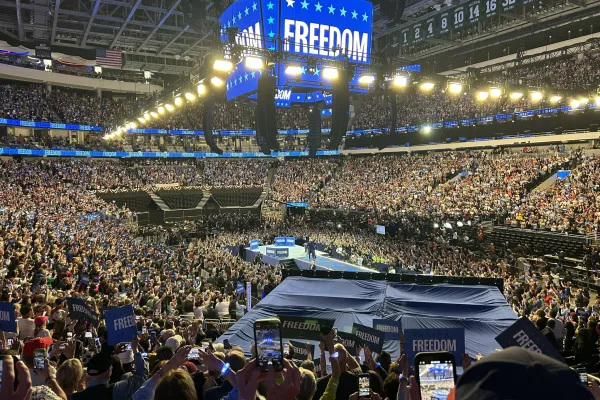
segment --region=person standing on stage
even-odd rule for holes
[[[310,261],[311,259],[316,261],[316,253],[315,248],[315,244],[312,240],[308,242],[308,255]]]

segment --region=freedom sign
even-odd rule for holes
[[[250,241],[250,248],[251,250],[255,250],[259,248],[259,245],[260,243],[258,239],[254,239]]]
[[[5,332],[17,332],[15,316],[15,308],[13,303],[9,302],[0,302],[0,329]]]
[[[502,348],[507,349],[506,348],[515,346],[524,348],[553,358],[561,362],[564,362],[564,360],[557,350],[553,346],[541,333],[533,323],[526,318],[519,318],[516,322],[495,338]]]
[[[114,345],[124,342],[129,342],[137,336],[137,331],[136,322],[132,305],[128,305],[123,307],[107,310],[105,313],[106,324],[108,337],[108,345]]]
[[[338,341],[337,343],[343,344],[346,349],[351,356],[357,356],[356,351],[356,346],[360,344],[360,342],[356,335],[349,333],[338,331],[337,335]]]
[[[373,328],[379,331],[384,333],[384,341],[393,340],[400,340],[400,333],[402,329],[401,321],[396,321],[381,319],[373,319]]]
[[[353,332],[359,340],[361,346],[365,347],[366,345],[372,351],[377,353],[381,353],[383,348],[384,337],[384,333],[373,328],[369,327],[355,323],[353,325]]]
[[[283,337],[301,339],[321,341],[321,327],[324,326],[333,327],[335,321],[333,320],[305,317],[283,316],[278,316],[281,322],[282,333]]]
[[[76,298],[67,298],[67,302],[69,315],[72,319],[85,320],[91,323],[95,326],[97,326],[99,321],[99,316],[93,311],[90,308],[82,299]]]
[[[455,358],[455,362],[460,365],[462,357],[465,352],[465,333],[463,328],[445,328],[443,329],[408,329],[404,330],[405,344],[405,351],[410,364],[414,359],[415,355],[420,352],[438,352],[442,351],[452,353]]]
[[[308,359],[309,352],[307,351],[306,347],[306,343],[292,340],[290,340],[290,344],[294,347],[294,356],[293,358],[297,360],[304,361]],[[314,347],[316,346],[311,346],[310,359],[314,359]]]

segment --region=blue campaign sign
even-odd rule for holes
[[[545,337],[541,333],[533,323],[526,318],[521,318],[494,339],[503,347],[501,348],[506,348],[516,346],[521,347],[540,353],[564,362],[564,360],[559,353]]]
[[[245,287],[243,283],[239,282],[238,282],[236,286],[236,294],[238,294],[238,295],[245,292]]]
[[[308,203],[306,202],[287,202],[286,205],[288,207],[295,207],[304,208],[308,207]]]
[[[245,67],[244,61],[242,61],[237,64],[235,69],[227,79],[226,82],[226,90],[227,100],[231,100],[242,95],[254,92],[258,90],[258,80],[264,72],[260,70],[257,71],[249,70]]]
[[[250,241],[250,248],[251,250],[255,250],[259,248],[259,245],[260,243],[258,239],[255,239]]]
[[[384,332],[384,340],[388,341],[389,340],[400,340],[400,333],[402,329],[401,321],[396,321],[381,319],[373,319],[373,328],[379,331]]]
[[[284,237],[275,237],[274,242],[276,246],[285,246],[286,244],[286,238]]]
[[[114,345],[123,342],[129,342],[136,337],[137,333],[136,323],[133,309],[131,305],[128,305],[123,307],[107,310],[105,313],[105,317],[108,336],[108,345]]]
[[[404,330],[405,344],[405,351],[411,365],[415,355],[420,352],[436,352],[443,351],[452,353],[455,357],[455,361],[459,366],[465,351],[465,333],[463,328],[449,328],[447,329],[408,329]]]
[[[289,255],[289,249],[287,248],[267,247],[266,250],[266,254],[269,256],[281,258],[287,258]]]
[[[285,241],[286,246],[295,246],[295,238],[293,237],[287,237],[286,236]]]
[[[16,325],[14,304],[10,302],[0,302],[0,329],[5,332],[17,332]]]

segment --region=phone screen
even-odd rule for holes
[[[283,348],[283,352],[284,356],[289,356],[289,345],[288,343],[284,343]]]
[[[359,398],[363,398],[364,397],[369,398],[370,396],[370,375],[368,374],[360,374],[359,377]]]
[[[125,347],[126,349],[126,351],[130,351],[132,350],[131,343],[126,343]]]
[[[95,338],[94,341],[95,342],[97,351],[100,352],[101,350],[101,344],[99,338]]]
[[[199,359],[199,349],[197,348],[192,348],[188,354],[188,359],[192,360],[193,359]]]
[[[85,334],[85,338],[92,338],[92,332],[86,331]]]
[[[45,364],[46,354],[45,350],[41,349],[42,350],[35,350],[34,353],[34,369],[41,370],[45,369]]]
[[[142,334],[146,334],[147,332],[147,328],[146,326],[142,326]]]
[[[267,371],[268,365],[272,364],[276,371],[281,371],[283,368],[283,348],[281,338],[281,325],[279,320],[275,319],[256,320],[254,325],[256,349],[258,364],[263,371]]]
[[[1,389],[2,375],[3,365],[3,361],[0,357],[0,387]]]
[[[587,373],[585,368],[577,368],[577,370],[576,370],[579,376],[582,383],[587,386],[589,382],[588,383],[588,378]]]
[[[453,361],[450,359],[430,360],[419,360],[417,364],[418,369],[420,393],[421,393],[421,400],[426,400],[445,399],[455,384]]]

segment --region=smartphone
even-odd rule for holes
[[[421,400],[430,400],[442,398],[446,398],[456,382],[456,366],[455,359],[452,353],[446,352],[423,352],[415,355],[414,366],[416,371],[415,375],[420,388]]]
[[[131,343],[126,343],[125,347],[126,351],[130,351],[132,350]]]
[[[85,334],[85,338],[92,338],[93,336],[92,337],[92,332],[86,331]]]
[[[142,326],[142,331],[141,329],[142,334],[147,334],[147,328],[146,326]]]
[[[95,338],[94,340],[96,347],[97,351],[100,352],[101,350],[101,344],[99,338]]]
[[[14,342],[14,339],[12,338],[7,338],[7,345],[8,347],[12,347]]]
[[[231,349],[232,347],[230,344],[228,339],[224,339],[223,342],[224,348],[227,350]]]
[[[360,374],[358,378],[359,378],[359,384],[358,395],[359,399],[364,398],[369,398],[371,397],[370,392],[370,375],[367,373],[363,374]]]
[[[254,337],[255,341],[256,357],[258,361],[258,365],[263,372],[267,372],[269,365],[272,365],[276,371],[283,371],[283,349],[281,329],[281,324],[280,319],[272,318],[270,319],[260,319],[255,321],[254,326]]]
[[[199,359],[199,349],[197,348],[192,348],[188,354],[188,357],[186,357],[190,360],[195,360]]]
[[[203,340],[201,343],[201,347],[202,351],[206,351],[206,349],[210,346],[210,342],[208,341]]]
[[[43,370],[45,367],[45,362],[47,355],[47,354],[45,349],[35,349],[33,353],[34,363],[33,361],[34,366],[34,370]]]
[[[287,357],[288,355],[289,357],[289,345],[288,343],[284,343],[283,346],[283,355]]]
[[[577,368],[576,370],[582,383],[587,387],[589,384],[588,376],[587,373],[586,368]]]
[[[3,365],[3,361],[1,357],[0,360],[0,389],[1,387],[2,377]]]
[[[67,332],[67,338],[72,338],[73,335],[72,332]]]

